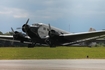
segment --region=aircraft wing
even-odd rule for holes
[[[21,41],[22,40],[26,42],[30,42],[30,38],[27,36],[26,36],[22,39],[23,38],[15,39],[14,38],[12,35],[0,35],[0,40],[4,40],[13,41]]]
[[[64,40],[67,40],[71,42],[82,41],[83,41],[96,38],[104,37],[105,35],[105,30],[100,30],[102,31],[98,31],[86,32],[79,33],[69,34],[64,34],[60,36],[63,37]]]
[[[0,39],[2,39],[7,40],[5,39],[9,40],[13,40],[13,36],[5,35],[0,35]]]

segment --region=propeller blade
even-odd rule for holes
[[[25,27],[24,25],[24,29],[27,35],[28,35],[27,30],[29,19],[26,21]]]
[[[19,28],[15,28],[18,29],[23,29],[21,27],[17,27]]]
[[[11,29],[13,33],[14,35],[15,33],[15,32],[11,26]]]
[[[28,24],[29,20],[29,18],[26,22],[26,26]]]
[[[14,44],[14,36],[12,41],[11,42],[12,47]]]
[[[14,36],[15,32],[11,26],[11,29],[13,33]],[[11,43],[12,47],[14,43],[14,38],[13,36],[13,41]]]
[[[49,25],[49,34],[48,32],[50,38],[51,32],[51,27],[49,23],[48,27]]]
[[[49,31],[51,31],[51,27],[49,23]]]

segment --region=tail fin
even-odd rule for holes
[[[89,32],[93,31],[97,31],[93,28],[91,28],[90,27]]]

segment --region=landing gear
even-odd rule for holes
[[[55,40],[54,42],[53,40],[49,38],[50,39],[46,39],[45,41],[50,47],[51,48],[55,48],[56,46]]]
[[[19,42],[24,43],[24,41],[22,40]]]
[[[50,44],[50,48],[56,48],[56,45]]]
[[[34,45],[32,44],[28,44],[28,48],[34,48]]]
[[[33,44],[28,44],[28,48],[35,48],[33,47],[37,44],[35,43],[31,43]]]
[[[47,40],[46,39],[46,43],[51,47],[49,48],[55,48],[56,47],[55,42],[50,40],[51,41]]]

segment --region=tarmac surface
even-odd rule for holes
[[[60,60],[62,59],[58,60],[60,59],[54,60],[49,60],[45,59],[47,60],[0,60],[0,70],[105,70],[105,59],[68,59],[66,60],[67,59]]]

